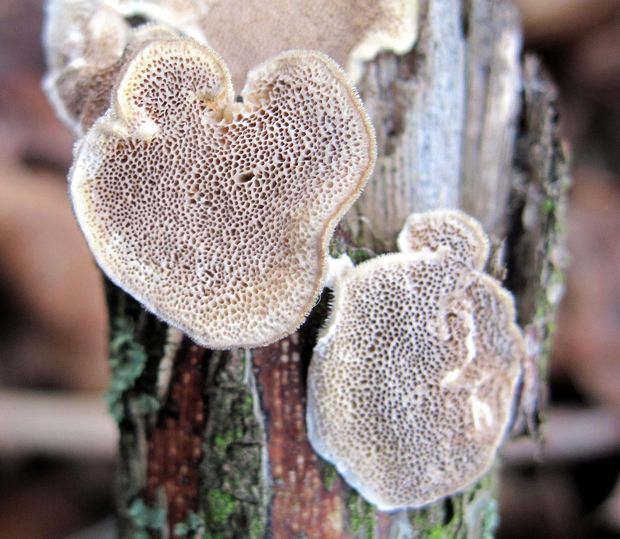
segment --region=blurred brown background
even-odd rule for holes
[[[65,178],[71,159],[72,136],[55,118],[40,88],[44,62],[41,46],[42,0],[0,0],[0,539],[64,538],[103,520],[104,524],[79,537],[94,539],[114,536],[105,519],[113,513],[114,424],[106,415],[101,394],[107,383],[106,350],[106,317],[100,277],[86,249],[71,212]],[[551,406],[546,421],[546,441],[542,449],[522,440],[507,446],[503,477],[501,538],[603,538],[620,536],[620,280],[620,0],[521,0],[527,47],[540,53],[559,85],[562,127],[572,153],[574,181],[568,214],[570,265],[566,292],[558,322],[552,367]]]

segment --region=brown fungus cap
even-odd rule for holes
[[[335,224],[355,200],[371,172],[375,157],[374,134],[358,97],[340,69],[323,54],[305,51],[283,53],[252,71],[242,94],[244,103],[235,103],[229,73],[217,53],[187,39],[152,42],[142,48],[126,65],[115,90],[112,108],[97,121],[79,146],[69,181],[77,219],[98,262],[110,278],[165,320],[184,331],[198,343],[213,348],[266,345],[294,331],[303,322],[321,290],[326,271],[326,248]]]
[[[362,62],[372,59],[379,51],[388,50],[398,53],[403,53],[411,49],[417,35],[417,0],[289,0],[243,0],[236,2],[223,2],[216,0],[202,0],[207,7],[205,16],[199,24],[206,41],[220,53],[230,67],[234,84],[238,84],[243,81],[249,69],[268,58],[285,50],[298,48],[319,50],[332,58],[345,69],[355,83],[362,74]]]
[[[495,280],[475,269],[484,263],[479,254],[486,251],[486,240],[479,225],[460,212],[448,211],[420,215],[410,218],[399,242],[408,252],[380,256],[342,273],[335,283],[335,297],[331,318],[315,348],[309,372],[307,421],[310,441],[319,454],[336,465],[343,477],[371,502],[383,510],[422,506],[462,489],[481,477],[492,463],[509,425],[524,352],[523,336],[514,321],[515,313],[512,298]]]
[[[309,49],[318,50],[328,55],[345,68],[351,78],[356,82],[362,71],[361,63],[370,60],[380,51],[387,50],[402,54],[411,49],[417,36],[418,0],[275,0],[231,0],[224,2],[216,0],[107,0],[122,15],[139,14],[149,20],[165,22],[187,36],[195,38],[217,50],[229,66],[235,87],[244,81],[249,70],[270,57],[290,49]]]

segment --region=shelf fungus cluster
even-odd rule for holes
[[[335,465],[344,478],[368,500],[384,510],[422,506],[463,489],[482,476],[491,465],[511,421],[524,351],[523,337],[516,323],[512,297],[496,280],[481,272],[488,255],[488,241],[478,223],[455,209],[411,215],[398,240],[401,253],[385,255],[340,271],[334,282],[334,303],[331,315],[316,346],[309,370],[307,419],[310,441],[317,452]]]
[[[77,136],[82,136],[92,124],[109,106],[112,86],[126,61],[140,44],[166,33],[178,37],[192,38],[204,45],[217,50],[227,64],[234,88],[242,88],[248,74],[254,67],[287,50],[314,50],[322,52],[344,67],[350,79],[357,82],[363,71],[363,64],[383,50],[401,54],[411,50],[417,36],[418,0],[229,0],[225,2],[218,0],[48,0],[44,36],[48,67],[45,85],[50,100],[61,120],[69,126]]]
[[[177,38],[177,34],[167,26],[153,23],[131,28],[123,17],[106,5],[87,0],[53,0],[48,3],[45,38],[48,69],[44,82],[48,97],[58,116],[77,136],[82,136],[110,106],[112,90],[125,62],[142,46],[154,40]]]
[[[403,53],[411,49],[417,36],[417,0],[275,0],[268,2],[254,0],[47,0],[44,38],[48,69],[43,85],[57,114],[78,138],[70,190],[78,220],[97,261],[110,278],[168,322],[184,330],[198,343],[215,348],[265,345],[295,330],[316,300],[325,278],[325,250],[334,227],[356,198],[371,172],[375,158],[374,133],[351,83],[361,76],[363,63],[382,51]]]
[[[315,304],[328,277],[327,247],[335,226],[352,205],[371,174],[376,156],[374,131],[350,79],[360,77],[362,63],[384,49],[402,53],[412,48],[416,35],[417,0],[291,0],[222,2],[214,0],[49,0],[45,36],[49,68],[44,85],[58,114],[79,138],[69,179],[74,212],[97,262],[110,279],[167,322],[208,348],[254,347],[269,344],[297,330]],[[510,294],[482,271],[488,255],[488,242],[478,223],[454,210],[410,216],[399,238],[400,253],[382,256],[354,267],[341,261],[332,277],[335,295],[331,316],[316,346],[309,373],[307,420],[310,439],[317,452],[336,465],[346,480],[381,509],[421,506],[466,487],[488,469],[509,425],[524,349]],[[304,12],[304,20],[289,17]]]
[[[79,143],[70,176],[70,190],[76,215],[93,255],[110,278],[158,315],[206,347],[219,348],[262,346],[290,334],[302,323],[317,300],[325,280],[327,246],[335,225],[359,194],[375,162],[374,134],[358,97],[337,64],[318,52],[288,51],[253,69],[241,94],[244,102],[235,102],[229,72],[218,54],[188,38],[147,42],[126,64],[114,89],[111,108],[99,119]]]

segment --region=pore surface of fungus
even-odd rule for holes
[[[287,52],[252,70],[242,94],[244,103],[236,103],[228,71],[218,55],[188,38],[150,42],[128,61],[113,93],[112,107],[94,125],[76,150],[76,159],[70,175],[70,190],[77,218],[98,263],[113,280],[165,320],[183,330],[198,343],[213,348],[265,345],[291,333],[301,324],[315,302],[325,277],[327,244],[336,223],[357,197],[374,164],[375,148],[373,132],[360,101],[341,70],[323,54],[304,51]]]
[[[523,336],[514,321],[515,313],[512,298],[493,278],[479,271],[488,253],[487,239],[477,222],[458,211],[444,210],[415,215],[408,220],[398,241],[403,253],[381,256],[346,270],[335,281],[335,296],[331,317],[316,346],[309,371],[307,420],[310,440],[317,452],[336,465],[344,478],[366,498],[383,510],[421,506],[459,491],[477,479],[489,468],[510,422],[524,351]]]

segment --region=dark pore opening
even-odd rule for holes
[[[246,183],[251,181],[254,177],[254,173],[250,171],[249,172],[245,172],[238,175],[237,180],[240,183]]]
[[[149,22],[144,16],[135,14],[137,15],[132,15],[125,18],[126,22],[128,23],[131,28],[136,28],[145,24]]]

